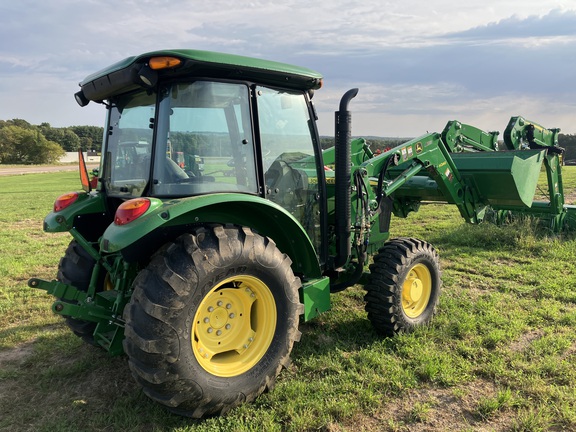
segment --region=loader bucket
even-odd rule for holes
[[[453,160],[465,183],[475,185],[482,201],[497,207],[521,206],[531,207],[545,155],[545,150],[497,152],[452,153]]]
[[[523,150],[521,151],[454,153],[450,154],[462,180],[470,189],[475,189],[479,202],[500,208],[517,207],[527,208],[531,206],[535,193],[542,165],[545,155],[545,150]],[[418,175],[408,180],[396,193],[396,197],[408,197],[431,201],[440,201],[452,203],[450,198],[444,196],[435,181],[429,177]],[[390,176],[398,175],[405,167],[401,165],[391,170]]]

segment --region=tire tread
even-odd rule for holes
[[[142,271],[135,280],[133,287],[134,295],[125,310],[126,323],[124,349],[129,358],[129,365],[135,379],[142,387],[147,396],[164,405],[172,412],[194,418],[223,414],[230,409],[244,402],[252,401],[261,393],[272,388],[281,368],[289,366],[289,357],[293,344],[301,338],[298,329],[298,317],[304,306],[299,302],[298,293],[301,281],[292,274],[290,257],[280,252],[272,240],[255,234],[250,228],[231,225],[214,225],[197,228],[193,233],[183,235],[155,255],[148,268]],[[289,285],[286,301],[291,304],[291,320],[295,320],[295,325],[286,336],[284,353],[275,368],[248,392],[241,389],[230,389],[213,396],[210,389],[199,384],[200,380],[181,371],[182,365],[177,364],[182,355],[182,345],[186,338],[181,328],[174,328],[175,317],[182,314],[193,294],[190,288],[206,278],[214,268],[247,259],[247,254],[263,266],[275,268],[288,277]]]
[[[436,311],[441,284],[439,262],[437,251],[428,243],[414,238],[397,238],[389,241],[376,254],[370,267],[370,276],[365,288],[367,292],[364,297],[366,304],[365,309],[372,324],[376,331],[386,336],[392,336],[399,333],[412,331],[418,325],[428,323]],[[401,306],[401,281],[402,273],[413,260],[420,256],[424,256],[436,270],[433,276],[433,286],[436,285],[433,291],[433,297],[431,301],[430,310],[424,312],[421,321],[416,323],[404,316]]]

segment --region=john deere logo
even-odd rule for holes
[[[417,144],[416,142],[416,153],[418,154],[422,152],[422,145],[419,141]]]

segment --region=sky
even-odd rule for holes
[[[94,102],[81,109],[73,99],[79,83],[88,75],[124,58],[153,50],[183,48],[216,51],[269,59],[311,68],[323,74],[324,86],[314,96],[321,135],[334,135],[334,117],[341,95],[351,88],[359,88],[358,96],[351,102],[353,136],[413,137],[429,132],[441,132],[448,120],[457,120],[490,131],[504,131],[510,117],[519,115],[548,127],[560,127],[563,133],[576,134],[576,0],[379,0],[339,0],[316,2],[305,0],[264,1],[212,0],[0,0],[0,120],[20,118],[34,124],[48,122],[54,127],[81,125],[103,125],[106,108]]]

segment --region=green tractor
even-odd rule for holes
[[[430,322],[439,300],[441,284],[438,253],[430,243],[413,238],[389,238],[390,216],[405,217],[425,199],[455,204],[466,221],[478,224],[488,209],[530,211],[542,161],[559,169],[556,143],[546,143],[540,148],[497,151],[494,135],[453,121],[442,134],[430,133],[375,156],[363,139],[351,139],[351,115],[347,107],[358,91],[353,88],[343,96],[335,118],[335,147],[321,150],[312,95],[322,84],[322,75],[311,70],[281,63],[205,51],[175,50],[153,52],[125,59],[84,79],[75,98],[82,107],[91,101],[103,104],[108,112],[101,161],[96,182],[91,180],[81,157],[80,172],[84,191],[61,195],[43,224],[45,232],[69,232],[73,239],[60,262],[56,281],[31,279],[28,286],[45,290],[57,298],[52,308],[80,338],[115,355],[126,354],[134,378],[148,396],[175,413],[196,418],[221,414],[271,388],[300,336],[299,325],[330,309],[330,295],[358,283],[364,284],[367,315],[376,331],[387,337]],[[572,210],[562,205],[552,210],[563,217]],[[526,134],[515,128],[517,141]]]

